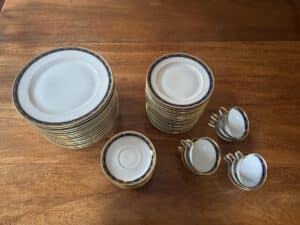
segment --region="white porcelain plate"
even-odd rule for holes
[[[67,48],[65,49],[57,49],[46,53],[35,59],[25,67],[16,80],[15,89],[17,101],[21,109],[30,117],[36,120],[48,123],[58,123],[71,121],[79,118],[87,114],[100,105],[107,95],[112,85],[112,76],[109,68],[106,62],[98,56],[86,50],[77,48]]]
[[[213,80],[212,73],[209,69],[204,63],[197,59],[191,56],[182,54],[172,54],[161,58],[154,63],[151,68],[148,76],[150,76],[150,82],[152,89],[159,98],[168,103],[176,105],[184,106],[199,103],[209,95],[213,88]]]
[[[194,141],[193,146],[194,147],[190,150],[189,155],[190,161],[192,165],[198,172],[202,172],[203,173],[211,171],[215,166],[217,162],[218,157],[217,155],[217,151],[216,147],[212,142],[205,138],[199,138],[198,140]]]
[[[109,173],[115,178],[124,182],[131,182],[137,180],[145,175],[149,170],[151,166],[153,155],[153,150],[149,144],[147,140],[135,133],[126,133],[124,134],[118,135],[111,140],[105,150],[104,160],[105,166]]]

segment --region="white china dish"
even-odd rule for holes
[[[150,79],[150,84],[152,89],[157,96],[164,101],[170,104],[174,105],[183,106],[196,104],[206,98],[210,94],[212,87],[213,79],[212,74],[209,68],[201,61],[191,56],[184,54],[171,54],[157,60],[151,68],[149,73]]]
[[[74,149],[84,148],[94,144],[106,135],[115,123],[119,112],[119,106],[118,95],[113,83],[113,76],[109,66],[103,58],[94,53],[89,50],[76,47],[68,47],[55,49],[44,53],[40,55],[27,64],[16,77],[13,87],[13,101],[16,109],[24,119],[36,128],[49,141],[59,146]]]
[[[117,138],[107,149],[105,161],[107,168],[112,175],[118,179],[125,182],[129,182],[137,179],[143,176],[147,171],[150,168],[152,156],[153,155],[152,151],[146,142],[142,139],[136,136],[128,135]]]
[[[133,188],[138,187],[148,181],[152,175],[156,162],[156,152],[154,147],[150,140],[146,137],[140,133],[133,131],[124,131],[113,136],[105,145],[102,150],[101,155],[100,163],[102,170],[107,178],[115,184],[121,187],[126,188]]]
[[[103,102],[111,88],[112,84],[112,76],[109,68],[103,59],[91,52],[83,49],[75,48],[65,48],[61,49],[56,49],[40,56],[28,64],[19,75],[15,86],[16,96],[16,100],[21,109],[30,117],[46,123],[59,123],[71,121],[82,117],[95,109]]]

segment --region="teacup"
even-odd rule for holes
[[[235,106],[228,109],[222,107],[218,110],[218,114],[215,113],[210,116],[210,119],[208,125],[214,128],[215,128],[217,135],[224,140],[231,141],[237,140],[241,140],[245,139],[248,135],[250,130],[249,120],[247,115],[245,111],[240,107]]]
[[[202,137],[200,138],[181,140],[181,145],[177,148],[181,153],[182,162],[188,170],[195,174],[200,175],[209,175],[215,173],[218,168],[220,164],[221,154],[220,149],[217,143],[212,139],[208,137]]]
[[[267,178],[267,164],[263,157],[256,153],[251,153],[245,155],[239,151],[233,153],[235,154],[230,153],[225,156],[224,159],[228,165],[228,175],[233,184],[234,184],[240,189],[248,191],[257,189],[261,187],[265,182]]]

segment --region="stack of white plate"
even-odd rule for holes
[[[170,54],[158,58],[151,66],[147,76],[145,93],[146,97],[146,109],[148,117],[153,126],[166,133],[182,133],[191,130],[195,125],[203,112],[208,101],[214,89],[214,79],[213,74],[209,67],[201,60],[193,56],[185,54]]]
[[[112,73],[107,63],[103,58],[88,50],[79,48],[60,48],[45,53],[39,56],[28,63],[18,75],[14,83],[13,90],[13,101],[18,112],[43,135],[50,141],[61,146],[74,149],[87,147],[99,141],[112,127],[118,115],[119,106],[117,93],[114,86]]]

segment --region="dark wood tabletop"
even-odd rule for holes
[[[300,1],[284,0],[265,1],[253,0],[212,0],[200,1],[154,0],[150,1],[128,0],[117,1],[109,0],[58,0],[10,0],[5,2],[0,18],[0,225],[23,224],[75,225],[160,224],[271,225],[300,225],[300,19]],[[16,75],[29,60],[38,54],[51,49],[65,46],[76,46],[88,48],[103,56],[111,66],[120,98],[120,114],[117,124],[108,136],[94,146],[81,150],[69,150],[58,147],[48,142],[20,117],[14,109],[11,99],[11,86]],[[203,59],[213,70],[215,77],[215,90],[205,112],[194,129],[188,133],[177,135],[167,135],[152,127],[146,116],[144,91],[146,74],[149,66],[157,56],[173,52],[185,52]],[[237,150],[262,154],[268,164],[268,179],[261,189],[250,192],[241,191],[232,184],[226,174],[226,166],[223,160],[216,174],[209,176],[195,176],[186,170],[180,160],[177,150],[180,138],[208,136],[215,139],[220,145],[223,155]],[[101,148],[111,135],[124,130],[137,130],[150,138],[156,147],[158,160],[154,176],[150,182],[138,190],[122,190],[112,185],[99,170],[99,159]],[[242,142],[228,143],[219,139],[213,130],[207,126],[209,116],[221,106],[241,106],[247,111],[252,129],[248,138]]]

